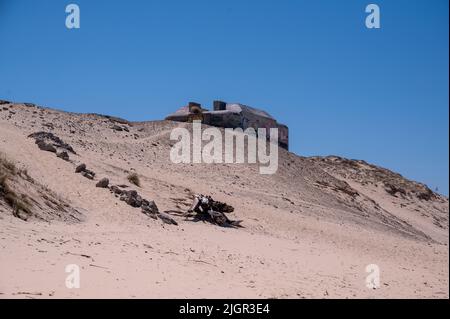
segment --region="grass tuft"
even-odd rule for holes
[[[17,169],[14,163],[3,156],[0,156],[0,165],[2,166],[2,170],[4,169],[8,171],[8,173],[13,174],[11,175],[16,175],[17,173]]]
[[[19,196],[10,186],[8,183],[8,176],[16,176],[18,171],[13,162],[10,161],[3,157],[0,157],[0,198],[3,198],[7,205],[8,205],[12,208],[14,216],[24,220],[28,220],[28,217],[32,215],[31,210],[31,205],[27,198],[23,195]]]
[[[130,173],[127,177],[128,181],[133,184],[139,187],[141,186],[140,180],[138,175],[136,174],[138,173]]]

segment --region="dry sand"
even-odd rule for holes
[[[164,121],[125,124],[103,116],[69,113],[32,106],[5,104],[0,106],[0,154],[13,162],[21,173],[9,178],[9,186],[30,198],[33,215],[25,221],[13,216],[11,207],[0,197],[0,298],[339,298],[449,298],[448,198],[432,193],[423,185],[409,181],[394,173],[361,161],[350,161],[335,157],[306,159],[280,149],[280,170],[273,176],[259,175],[257,165],[219,164],[172,164],[169,159],[170,132],[174,127],[190,125]],[[224,228],[207,223],[187,221],[175,213],[186,211],[195,193],[208,194],[235,207],[229,218],[243,220],[243,228]],[[94,187],[101,177],[109,177],[111,184],[125,184],[156,203],[161,211],[167,211],[178,221],[178,227],[152,219],[112,195],[108,189]],[[28,134],[42,130],[52,132],[72,146],[77,154],[69,154],[71,163],[56,157],[54,153],[40,150]],[[81,270],[81,288],[66,289],[67,264],[78,264]],[[374,263],[380,268],[380,288],[366,288],[366,267]],[[84,163],[97,174],[94,181],[73,172],[78,163]],[[130,184],[126,177],[132,171],[140,176],[141,188]],[[129,132],[112,130],[113,125],[125,126]],[[392,192],[392,185],[400,189]]]

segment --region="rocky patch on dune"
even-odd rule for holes
[[[121,187],[117,185],[113,185],[109,187],[111,192],[122,201],[134,208],[140,208],[142,213],[154,219],[160,219],[164,222],[168,224],[179,225],[170,215],[160,212],[155,202],[151,200],[144,199],[136,190],[126,190]]]
[[[101,188],[109,188],[110,192],[130,206],[134,208],[140,208],[141,212],[154,219],[161,219],[165,224],[178,225],[178,222],[170,215],[164,212],[160,212],[155,202],[144,198],[135,190],[128,190],[124,189],[123,185],[113,185],[109,186],[110,180],[105,177],[96,182],[95,186]],[[221,226],[234,227],[238,227],[242,221],[235,221],[229,220],[224,213],[232,212],[234,208],[224,203],[212,200],[209,196],[204,196],[199,197],[195,197],[194,201],[201,198],[200,204],[186,214],[197,213],[193,219],[207,221]],[[36,143],[40,150],[56,153],[56,156],[66,161],[70,161],[68,152],[76,154],[72,146],[65,142],[53,133],[40,131],[29,135],[28,138],[34,138]],[[95,179],[96,173],[88,168],[84,162],[75,166],[75,173],[79,173],[84,177],[91,180]],[[128,122],[118,121],[114,118],[109,118],[113,125],[111,128],[115,131],[130,131],[127,127]],[[127,176],[129,182],[139,187],[140,183],[138,176],[134,173]]]
[[[414,199],[414,198],[425,201],[429,201],[433,199],[439,199],[441,196],[435,193],[424,184],[412,181],[405,178],[401,175],[384,168],[368,163],[362,160],[352,160],[336,156],[329,156],[325,157],[312,157],[308,160],[315,162],[327,172],[332,175],[341,179],[354,181],[364,185],[372,184],[377,186],[382,185],[386,193],[394,197],[398,197]]]
[[[62,152],[57,152],[56,156],[59,158],[60,158],[66,161],[69,161],[70,157],[69,159],[69,154],[65,151],[60,151]]]
[[[109,179],[107,178],[104,178],[100,179],[100,181],[96,183],[96,187],[103,188],[107,188],[109,184]]]
[[[129,132],[129,131],[128,127],[124,125],[120,125],[114,124],[111,128],[115,131],[124,131]]]
[[[95,172],[94,172],[91,170],[87,169],[87,168],[86,164],[83,163],[76,166],[75,171],[75,173],[81,173],[81,175],[89,179],[93,180],[95,176]]]
[[[333,183],[328,182],[326,181],[318,180],[316,183],[319,187],[331,189],[332,191],[344,194],[348,196],[353,199],[360,195],[360,194],[347,183],[343,181],[338,180]]]
[[[114,116],[102,114],[96,113],[90,113],[87,115],[91,115],[96,116],[102,118],[104,118],[108,120],[112,123],[124,124],[125,125],[130,125],[130,123],[129,121],[122,118],[121,118]]]
[[[27,136],[30,138],[34,138],[37,145],[41,150],[49,151],[55,153],[59,150],[72,153],[72,154],[76,154],[72,146],[66,143],[61,139],[53,133],[49,132],[39,131],[41,132],[36,132]]]
[[[396,229],[409,233],[424,239],[430,239],[430,235],[425,235],[422,228],[427,219],[440,229],[445,230],[449,228],[448,198],[432,191],[427,185],[410,180],[397,173],[361,160],[353,160],[335,156],[311,157],[306,159],[337,180],[331,184],[318,181],[316,185],[326,191],[333,192],[338,195],[343,193],[359,195],[349,197],[350,201],[346,200],[347,205],[355,207],[367,216],[379,216],[382,223],[391,225]],[[433,233],[434,238],[442,239],[444,235],[440,230]],[[344,190],[337,185],[345,185]],[[403,215],[399,215],[400,211],[404,211]]]

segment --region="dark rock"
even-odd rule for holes
[[[108,115],[101,114],[97,113],[88,113],[91,115],[100,116],[98,117],[103,117],[114,123],[115,122],[121,124],[129,124],[129,121],[126,120],[121,118]]]
[[[96,175],[95,172],[94,172],[90,170],[86,169],[85,172],[88,174],[93,176],[94,177]]]
[[[120,188],[120,185],[110,185],[110,190],[116,197],[120,195],[119,199],[125,202],[129,205],[133,207],[139,208],[140,206],[142,212],[148,216],[154,219],[158,219],[159,216],[165,223],[177,225],[177,222],[168,215],[163,213],[163,214],[160,213],[158,208],[155,202],[147,200],[141,197],[136,190],[124,190]]]
[[[114,124],[112,127],[113,130],[118,131],[123,131],[123,128],[121,126]]]
[[[92,180],[95,176],[95,173],[92,171],[87,169],[85,163],[78,165],[75,170],[75,173],[81,173],[81,175],[87,178]]]
[[[159,210],[155,202],[153,201],[149,201],[144,199],[142,203],[142,209],[144,210],[155,214],[159,213]]]
[[[359,193],[351,187],[348,183],[344,182],[340,185],[337,185],[336,188],[336,190],[340,191],[352,197],[360,196],[359,195]]]
[[[66,161],[69,161],[69,156],[67,152],[65,151],[64,151],[57,153],[57,155],[56,156]]]
[[[39,132],[33,133],[28,136],[28,137],[33,138],[35,139],[36,143],[41,140],[51,144],[55,147],[63,149],[74,154],[77,154],[74,150],[70,145],[66,143],[57,136],[50,132],[45,132],[41,131]]]
[[[42,124],[45,128],[46,127],[51,130],[54,130],[54,126],[53,123],[44,123]]]
[[[96,187],[105,188],[107,188],[109,183],[109,179],[107,178],[103,178],[98,182],[96,183]]]
[[[123,189],[122,191],[118,186],[114,185],[113,185],[111,186],[110,187],[110,191],[115,194],[118,194],[119,195],[123,193]]]
[[[39,140],[37,143],[38,147],[42,150],[56,153],[56,148],[52,145],[45,142],[43,140]]]
[[[141,207],[143,213],[150,217],[154,219],[157,219],[157,215],[159,212],[159,210],[154,201],[151,201],[143,200],[143,203]]]
[[[79,173],[85,171],[86,169],[86,164],[82,163],[83,164],[78,165],[75,170],[75,173]]]
[[[120,200],[124,201],[129,205],[133,207],[141,207],[142,205],[142,198],[135,190],[132,190],[128,191],[122,191],[122,193],[120,199]]]
[[[81,175],[89,179],[93,180],[94,176],[95,178],[95,173],[91,171],[86,169],[86,170],[81,172]]]
[[[389,183],[385,183],[385,188],[386,192],[395,197],[397,197],[396,194],[398,193],[404,196],[406,195],[406,190],[400,187]]]
[[[429,201],[430,200],[435,196],[432,191],[428,188],[426,188],[425,191],[421,192],[420,191],[417,195],[417,199],[418,198],[421,200]]]

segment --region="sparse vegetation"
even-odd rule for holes
[[[30,204],[26,197],[22,195],[20,196],[10,188],[7,182],[7,176],[3,174],[0,178],[0,198],[3,198],[8,205],[13,209],[13,215],[21,219],[26,220],[31,214]]]
[[[16,175],[17,173],[17,169],[14,163],[9,160],[5,157],[1,155],[0,156],[0,167],[1,165],[0,172],[1,172],[4,170],[8,171],[3,173],[9,173],[12,175]]]
[[[1,195],[5,193],[5,189],[7,189],[6,178],[6,176],[4,175],[0,175],[0,195]]]
[[[127,177],[128,181],[133,184],[139,187],[141,186],[140,180],[138,175],[136,174],[138,173],[130,173]]]
[[[22,168],[18,170],[18,174],[26,180],[31,183],[34,183],[34,179],[28,174],[28,170],[26,168]]]
[[[30,203],[24,195],[19,195],[9,186],[8,181],[8,176],[16,176],[19,172],[14,163],[10,161],[3,156],[0,156],[0,198],[3,198],[7,205],[9,205],[13,210],[13,216],[26,220],[31,214]]]

